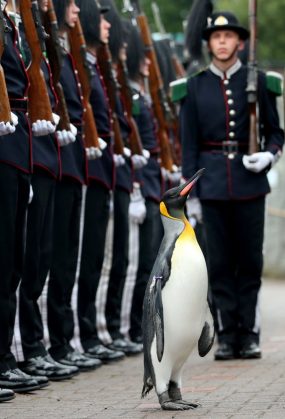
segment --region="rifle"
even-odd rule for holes
[[[170,110],[168,105],[163,86],[163,83],[152,41],[151,34],[146,16],[141,10],[139,0],[133,0],[129,1],[125,1],[125,6],[128,2],[128,10],[132,12],[135,17],[138,26],[140,30],[143,42],[145,46],[146,54],[150,61],[150,69],[149,67],[150,74],[149,79],[150,93],[152,98],[154,113],[158,123],[158,136],[160,148],[161,166],[170,171],[173,171],[173,162],[168,135],[168,124],[167,120],[170,114]]]
[[[9,100],[6,85],[4,72],[1,63],[1,58],[4,51],[5,45],[5,33],[8,29],[6,21],[2,9],[1,0],[0,3],[0,93],[1,97],[0,102],[0,122],[10,122],[11,118],[11,112]]]
[[[75,62],[78,73],[78,75],[81,85],[83,97],[84,112],[83,116],[84,124],[84,139],[86,148],[95,148],[100,149],[98,133],[92,108],[89,100],[91,93],[91,83],[90,81],[93,74],[91,67],[88,62],[86,57],[87,49],[81,25],[79,18],[74,27],[69,32],[69,37],[71,52]]]
[[[114,153],[122,155],[124,154],[124,144],[121,133],[119,122],[116,111],[116,96],[119,89],[118,83],[112,64],[112,59],[110,50],[108,44],[101,44],[97,52],[98,65],[99,65],[106,87],[112,114],[112,126],[114,137]]]
[[[248,153],[253,154],[259,150],[258,140],[257,123],[257,82],[258,84],[257,69],[256,49],[257,45],[257,0],[249,0],[249,23],[250,29],[249,52],[248,66],[247,85],[246,90],[248,99],[249,107],[250,122],[249,133],[249,148]]]
[[[44,75],[41,69],[41,63],[45,49],[45,42],[46,34],[42,26],[37,0],[20,0],[20,12],[25,31],[26,38],[31,52],[32,59],[31,63],[27,69],[30,83],[28,94],[29,99],[28,104],[28,109],[29,117],[32,123],[38,120],[45,120],[53,122],[52,111]]]
[[[124,107],[127,115],[127,119],[131,129],[131,132],[129,138],[130,147],[132,154],[136,154],[141,155],[143,154],[143,148],[140,136],[137,125],[134,119],[132,114],[133,100],[133,96],[131,87],[129,81],[128,71],[127,66],[125,61],[119,58],[118,65],[118,81],[120,85],[122,98],[123,99]]]
[[[53,83],[54,87],[57,97],[58,101],[56,106],[55,111],[60,117],[60,120],[58,126],[58,130],[70,130],[70,120],[62,86],[60,82],[60,77],[62,65],[62,53],[59,38],[57,18],[54,9],[53,2],[52,0],[48,0],[48,10],[44,18],[44,23],[45,29],[49,36],[46,40],[46,48],[50,66],[53,77]]]

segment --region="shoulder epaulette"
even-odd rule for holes
[[[186,96],[187,92],[187,86],[188,80],[204,72],[205,68],[202,69],[192,74],[187,77],[181,78],[172,82],[169,84],[170,90],[170,97],[172,102],[176,102],[181,100]]]
[[[266,86],[269,91],[273,93],[277,96],[281,96],[283,93],[283,77],[280,73],[273,71],[269,71],[267,72],[266,73]]]

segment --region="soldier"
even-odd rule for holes
[[[237,358],[261,358],[259,342],[260,331],[258,297],[261,284],[265,196],[270,191],[266,173],[277,160],[281,152],[283,144],[283,132],[280,127],[275,102],[276,97],[267,84],[265,74],[258,71],[258,94],[260,138],[260,151],[248,157],[249,133],[249,110],[246,91],[247,77],[247,70],[240,61],[237,54],[243,48],[244,42],[248,37],[248,31],[240,25],[236,17],[231,12],[214,12],[209,20],[203,34],[203,39],[207,41],[212,60],[210,66],[189,79],[187,85],[187,94],[181,109],[181,135],[183,147],[183,176],[188,179],[203,166],[206,170],[196,190],[196,201],[200,199],[208,246],[207,251],[210,286],[212,294],[214,314],[219,346],[215,354],[215,359],[222,360]]]
[[[22,280],[20,286],[19,315],[19,321],[22,345],[25,361],[19,364],[22,370],[31,375],[43,375],[52,380],[59,380],[69,378],[74,375],[75,369],[60,364],[53,360],[45,348],[43,342],[44,332],[40,309],[37,302],[42,292],[51,263],[54,204],[56,182],[60,176],[60,166],[59,145],[57,138],[61,133],[57,131],[57,136],[49,135],[40,137],[33,135],[33,173],[31,183],[33,190],[33,198],[28,208],[26,239],[25,261]],[[45,76],[49,97],[54,110],[57,99],[53,88],[51,72],[47,60],[43,59],[41,67]],[[31,60],[31,53],[27,44],[23,27],[20,22],[21,42],[27,68]],[[41,0],[38,5],[43,13],[47,11],[47,0]],[[76,137],[69,131],[70,136]]]
[[[161,174],[160,165],[158,161],[159,153],[159,146],[156,134],[156,122],[153,115],[151,99],[145,89],[145,82],[149,75],[149,68],[150,60],[146,57],[143,43],[137,29],[129,24],[129,29],[127,53],[127,64],[132,87],[137,99],[134,105],[134,117],[137,123],[143,146],[150,153],[150,157],[146,166],[136,172],[136,179],[141,185],[142,194],[145,201],[146,212],[145,217],[140,219],[139,234],[139,260],[133,297],[131,312],[130,336],[131,340],[138,343],[142,342],[141,328],[142,314],[142,308],[145,289],[160,243],[162,236],[162,226],[159,209],[159,204],[161,197]]]
[[[68,29],[73,27],[78,19],[79,9],[73,0],[54,1],[54,6],[57,17],[60,37],[62,44],[63,62],[60,79],[63,89],[71,123],[77,127],[76,141],[63,141],[61,149],[62,177],[56,186],[54,214],[54,221],[53,254],[48,287],[48,326],[51,346],[49,350],[50,355],[57,361],[65,365],[78,367],[82,371],[93,369],[100,366],[101,362],[97,360],[92,360],[74,349],[69,343],[73,336],[74,323],[71,305],[71,296],[75,281],[79,242],[79,233],[82,196],[82,186],[87,180],[87,170],[86,155],[82,137],[82,124],[83,108],[81,98],[81,91],[73,58],[64,47],[69,48],[67,35]]]
[[[124,287],[128,265],[129,243],[129,212],[130,196],[133,186],[133,170],[141,168],[147,164],[147,159],[142,155],[134,154],[129,158],[125,158],[125,164],[116,168],[116,181],[113,195],[114,209],[114,224],[112,262],[109,278],[107,295],[105,312],[107,327],[113,341],[109,347],[123,350],[128,355],[133,355],[141,352],[141,346],[128,341],[126,346],[126,340],[120,331],[121,307]],[[113,65],[114,70],[118,78],[118,66],[119,60],[126,61],[126,45],[124,45],[124,40],[123,25],[116,9],[112,1],[105,0],[100,3],[111,8],[106,14],[106,19],[111,23],[109,44],[112,55]],[[117,113],[120,125],[122,136],[126,146],[128,146],[128,139],[131,129],[125,115],[123,100],[123,96],[117,93]],[[128,147],[128,149],[129,155],[132,153]]]
[[[47,385],[48,381],[45,377],[32,377],[26,374],[19,369],[11,350],[16,310],[16,290],[22,274],[25,236],[25,223],[30,187],[30,176],[32,168],[31,128],[26,115],[28,107],[27,94],[29,84],[24,64],[19,54],[17,32],[13,23],[4,10],[6,30],[6,45],[1,61],[4,70],[7,89],[11,108],[18,118],[17,129],[9,124],[0,123],[0,191],[1,195],[0,206],[0,268],[1,272],[0,293],[0,386],[19,392],[31,391]],[[42,135],[42,121],[33,125],[33,132]],[[11,9],[12,5],[8,4],[7,11]]]

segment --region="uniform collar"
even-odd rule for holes
[[[212,73],[218,76],[222,79],[230,79],[233,74],[234,74],[241,68],[242,64],[240,60],[238,59],[233,66],[232,66],[225,72],[222,71],[212,63],[210,64],[209,68]]]

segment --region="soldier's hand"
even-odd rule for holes
[[[54,133],[56,128],[56,125],[50,121],[44,120],[37,120],[36,122],[32,123],[32,131],[34,136],[42,136]]]
[[[146,211],[145,200],[142,195],[139,184],[135,183],[133,186],[133,191],[131,194],[130,199],[131,197],[129,208],[129,218],[131,222],[138,224],[142,224],[144,220],[146,215]]]
[[[14,133],[16,129],[16,127],[18,123],[18,119],[17,115],[12,112],[11,113],[11,119],[9,122],[5,122],[1,121],[0,124],[0,136],[2,136]]]
[[[202,209],[201,204],[199,198],[195,197],[191,198],[188,198],[186,202],[186,206],[187,216],[189,220],[192,225],[192,227],[195,227],[196,223],[197,222],[201,223],[202,221]]]
[[[56,131],[58,141],[60,146],[65,146],[75,142],[77,133],[77,129],[74,125],[70,123],[70,129],[68,130],[62,130]]]
[[[102,156],[102,152],[99,148],[95,147],[89,147],[85,149],[86,153],[86,156],[88,160],[93,160],[101,157]]]
[[[260,172],[266,168],[274,162],[274,156],[271,152],[267,151],[263,152],[260,152],[254,153],[251,155],[244,155],[242,160],[244,165],[246,169],[255,173],[259,173]]]
[[[135,154],[131,156],[131,158],[132,164],[134,169],[136,170],[140,169],[146,165],[147,165],[147,159],[142,155]]]
[[[118,154],[114,154],[113,157],[115,165],[116,169],[117,168],[124,165],[125,163],[125,159],[122,155]]]

